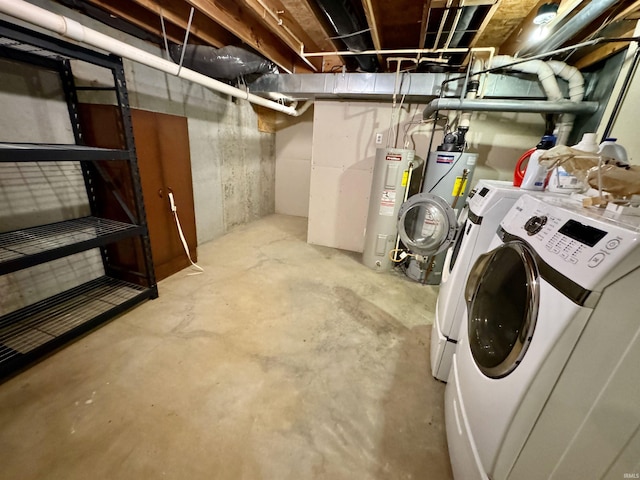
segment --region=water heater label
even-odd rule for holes
[[[379,215],[384,216],[392,216],[394,215],[396,200],[396,190],[383,190],[381,199],[380,204]]]
[[[451,195],[454,197],[462,196],[464,194],[467,184],[467,177],[466,179],[465,177],[463,182],[463,177],[456,177],[456,178]]]
[[[451,164],[455,161],[455,157],[454,155],[442,154],[438,154],[436,159],[436,163],[443,164]]]
[[[402,156],[401,155],[391,154],[387,154],[385,158],[386,161],[395,161],[399,162],[402,160]]]
[[[408,182],[409,173],[406,169],[403,173],[401,185],[402,187],[406,187]]]

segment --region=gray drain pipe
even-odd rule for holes
[[[533,100],[529,101],[517,100],[498,100],[488,99],[477,100],[453,98],[439,98],[430,102],[424,110],[423,115],[424,120],[428,119],[438,110],[486,111],[503,112],[544,113],[553,114],[568,113],[573,114],[596,113],[599,103],[594,101],[574,102],[568,100],[564,101],[553,101]]]

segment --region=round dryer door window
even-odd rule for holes
[[[478,368],[488,377],[499,378],[508,375],[519,365],[525,354],[534,332],[538,309],[539,291],[538,270],[532,253],[528,246],[521,242],[515,241],[506,243],[495,249],[479,257],[470,272],[465,291],[468,311],[468,335],[471,352]]]
[[[456,216],[454,211],[445,200],[438,196],[426,193],[421,193],[411,197],[400,207],[397,224],[399,235],[403,243],[411,252],[425,256],[437,254],[449,247],[453,242],[457,228]]]

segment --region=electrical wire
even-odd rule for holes
[[[409,122],[404,125],[404,129],[403,142],[404,148],[409,149],[411,146],[410,141],[414,150],[415,148],[415,142],[413,136],[420,131],[419,127],[410,133],[409,133],[411,125],[423,125],[427,126],[428,125],[436,120],[435,118],[429,118],[431,119],[417,121],[413,122]],[[444,131],[444,127],[440,128],[435,131]]]
[[[391,141],[394,135],[394,119],[396,111],[397,106],[396,101],[396,96],[398,92],[402,89],[402,83],[404,79],[404,74],[402,75],[402,79],[400,79],[400,68],[401,63],[402,62],[398,61],[398,67],[396,73],[396,78],[394,88],[392,108],[391,112],[389,125],[388,129],[387,138],[386,148],[390,148],[391,146],[395,146],[396,140]],[[398,85],[398,80],[400,80],[400,84]]]
[[[424,187],[424,183],[426,180],[426,172],[428,161],[428,156],[432,149],[433,145],[433,141],[435,136],[437,121],[439,117],[438,116],[439,111],[436,111],[435,113],[433,125],[431,134],[427,151],[427,156],[423,165],[422,172],[422,181],[420,191],[423,191]]]
[[[414,121],[405,123],[403,127],[404,132],[403,137],[403,148],[408,149],[409,147],[409,140],[408,138],[409,134],[408,132],[412,125],[419,125],[426,124],[428,123],[422,120],[421,120],[419,121]],[[415,142],[414,142],[412,137],[413,133],[412,132],[411,139],[411,140],[415,149]]]
[[[169,191],[168,196],[170,208],[174,217],[177,229],[183,248],[192,267],[198,271],[187,275],[196,275],[204,272],[204,269],[195,263],[192,259],[189,250],[187,242],[184,236],[178,216],[177,212],[177,208],[174,199],[173,193]]]
[[[362,29],[362,30],[347,34],[336,36],[326,38],[330,40],[347,38],[349,37],[358,35],[369,32],[371,29],[369,28],[365,28],[367,29]]]
[[[414,254],[405,252],[405,250],[400,248],[395,248],[391,250],[390,250],[388,254],[389,257],[392,262],[397,263],[401,263],[407,258],[412,257],[416,257],[416,255]],[[405,255],[398,258],[396,256],[397,251],[398,252],[405,253]]]
[[[409,84],[407,88],[403,94],[401,100],[398,110],[400,113],[402,110],[403,104],[405,100],[407,92],[411,87],[411,75],[409,75]],[[400,126],[400,119],[398,115],[398,120],[396,128],[394,134],[394,148],[397,148],[398,133]],[[404,82],[406,72],[403,72],[403,77],[400,86],[400,92],[402,89],[402,85]],[[410,111],[410,106],[409,109]]]

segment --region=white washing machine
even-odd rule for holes
[[[461,212],[460,221],[462,225],[453,247],[448,250],[443,269],[442,280],[436,306],[435,320],[432,328],[430,357],[433,376],[442,381],[447,381],[451,367],[451,362],[458,340],[460,325],[466,309],[463,294],[469,270],[479,255],[486,252],[500,222],[519,197],[528,192],[513,186],[511,182],[494,180],[479,180],[469,196],[466,209]]]
[[[638,290],[640,283],[640,217],[613,218],[609,214],[585,209],[566,199],[523,195],[506,215],[487,253],[480,256],[470,272],[465,292],[468,320],[464,323],[445,393],[445,418],[452,469],[457,480],[491,479],[612,478],[613,469],[631,469],[626,473],[636,473],[640,456],[640,374],[640,330]],[[573,469],[587,472],[582,476],[571,473]]]

